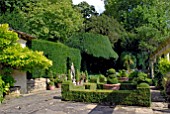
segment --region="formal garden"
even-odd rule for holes
[[[140,1],[133,0],[129,1],[119,0],[104,0],[105,7],[105,11],[99,14],[96,10],[94,6],[90,5],[86,2],[81,2],[80,4],[74,5],[72,0],[25,0],[21,1],[13,0],[8,0],[6,1],[0,1],[0,102],[3,102],[5,95],[9,94],[10,90],[16,82],[12,76],[13,71],[16,70],[22,71],[27,73],[27,79],[36,79],[43,78],[48,79],[47,83],[48,89],[54,89],[55,87],[61,87],[62,100],[67,101],[72,101],[105,104],[131,105],[149,107],[151,106],[151,96],[150,87],[152,86],[161,91],[161,93],[167,101],[169,101],[170,87],[170,80],[169,76],[170,68],[170,63],[164,55],[167,53],[167,50],[154,60],[154,70],[151,74],[151,55],[155,56],[155,54],[163,44],[165,48],[170,35],[169,24],[170,15],[169,10],[169,1],[167,4],[165,0],[160,1],[156,0],[148,1],[144,0]],[[20,38],[21,40],[20,32],[33,36],[36,39],[26,40],[27,47],[22,47],[19,43]],[[154,71],[154,78],[152,74]],[[15,31],[21,31],[18,33]]]

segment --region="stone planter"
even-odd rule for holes
[[[129,78],[127,77],[120,77],[118,78],[119,82],[122,82],[129,81]]]
[[[55,88],[55,86],[53,85],[49,85],[48,89],[50,90],[54,90]]]
[[[103,85],[103,89],[112,90],[119,90],[120,88],[120,83],[116,83],[118,84],[105,84]]]

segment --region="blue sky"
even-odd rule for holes
[[[83,1],[85,1],[90,5],[96,6],[95,7],[96,11],[99,13],[101,13],[105,10],[104,5],[104,0],[72,0],[73,2],[73,4],[78,4]]]

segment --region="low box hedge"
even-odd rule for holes
[[[151,104],[151,97],[150,90],[149,88],[139,87],[138,86],[136,90],[91,90],[87,89],[83,90],[77,89],[72,88],[72,84],[70,83],[63,83],[62,86],[62,100],[76,101],[81,102],[99,103],[105,103],[105,102],[118,104],[119,105],[131,105],[144,106],[149,107]]]
[[[85,87],[85,89],[96,90],[96,83],[85,83],[83,84]]]

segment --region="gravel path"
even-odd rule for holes
[[[4,102],[4,103],[0,105],[0,114],[170,114],[170,110],[166,108],[167,106],[167,104],[163,102],[158,102],[156,101],[152,103],[152,107],[148,108],[144,107],[130,106],[106,106],[89,103],[70,102],[66,101],[61,101],[61,90],[59,89],[55,89],[57,90],[49,91],[41,91],[31,94],[22,95],[22,96],[17,98],[8,100]],[[158,96],[154,96],[157,97],[159,96],[159,91],[156,91]]]

